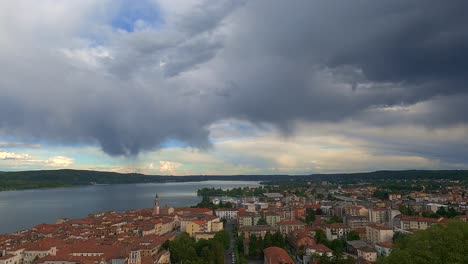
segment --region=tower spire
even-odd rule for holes
[[[160,211],[159,213],[159,198],[157,193],[156,193],[154,201],[153,216],[159,215]]]

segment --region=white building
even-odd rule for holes
[[[327,240],[331,241],[337,239],[346,238],[347,234],[351,231],[350,227],[347,226],[343,224],[337,223],[333,224],[327,225],[325,229]]]
[[[392,240],[394,233],[393,229],[385,226],[383,225],[371,224],[367,226],[366,227],[366,237],[369,242],[374,245],[381,242],[388,242],[392,241]]]
[[[222,219],[233,220],[237,219],[238,214],[238,210],[236,209],[216,209],[215,212],[216,216],[217,216]]]

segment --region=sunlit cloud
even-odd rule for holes
[[[74,160],[72,158],[61,156],[53,156],[55,157],[51,157],[46,160],[46,164],[53,167],[68,167],[73,164]]]
[[[171,174],[176,173],[177,169],[182,166],[182,164],[177,162],[167,161],[159,161],[159,169],[158,167],[159,172],[163,173],[167,173]]]
[[[27,154],[22,153],[18,153],[2,151],[0,149],[0,160],[28,160],[32,157]]]

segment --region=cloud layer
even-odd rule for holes
[[[161,149],[168,140],[177,140],[185,145],[201,149],[209,149],[215,139],[213,126],[227,120],[242,120],[259,127],[278,129],[285,136],[298,135],[301,125],[332,126],[336,137],[363,138],[381,152],[410,155],[449,162],[460,163],[460,155],[465,155],[468,138],[467,99],[468,17],[463,14],[468,8],[467,1],[455,0],[449,4],[438,1],[372,0],[344,1],[216,1],[142,1],[140,8],[131,8],[134,1],[19,1],[0,2],[0,135],[30,142],[65,145],[96,145],[111,156],[135,156],[141,152]],[[174,163],[159,163],[162,170],[173,171],[180,167]],[[447,145],[443,138],[457,134],[457,141]],[[383,133],[392,128],[397,136]],[[399,128],[405,128],[406,134],[399,133]],[[288,157],[278,163],[288,164]],[[61,165],[69,161],[57,159]],[[240,135],[253,131],[240,131]]]

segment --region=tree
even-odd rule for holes
[[[452,264],[459,263],[468,263],[468,254],[466,254],[468,247],[468,223],[460,221],[451,221],[445,225],[440,224],[404,237],[398,238],[390,255],[381,261],[385,264],[407,264],[442,263]]]
[[[396,240],[401,239],[406,236],[408,236],[408,234],[400,232],[395,232],[392,238],[393,243],[395,243]]]
[[[324,255],[314,257],[318,259],[320,264],[354,264],[355,262],[356,261],[352,258],[349,258],[345,259],[342,254],[335,254],[331,257],[328,256],[324,254]]]
[[[258,256],[257,238],[255,235],[250,235],[249,240],[249,256],[254,257]]]
[[[447,215],[447,211],[446,211],[444,206],[442,206],[436,211],[436,215],[437,214],[440,216],[446,217]]]
[[[349,241],[356,240],[360,240],[360,237],[358,233],[354,230],[350,231],[347,235],[347,240]]]
[[[222,244],[226,250],[229,249],[230,243],[231,237],[230,239],[230,234],[225,230],[221,230],[215,234],[214,239],[215,241]]]
[[[326,236],[325,231],[321,229],[316,229],[315,232],[315,238],[317,242],[318,243],[323,244],[327,242],[328,242]]]
[[[448,219],[449,218],[452,218],[460,214],[452,207],[449,207],[447,214]]]
[[[315,215],[323,215],[324,213],[322,209],[320,208],[318,208],[315,213],[317,214]]]
[[[305,218],[306,223],[310,224],[310,223],[314,222],[316,218],[315,215],[315,211],[313,209],[309,208],[307,208],[306,211],[306,220]]]
[[[262,218],[259,218],[258,222],[257,220],[257,225],[267,225],[267,222],[265,218],[261,217]]]
[[[188,234],[184,233],[176,237],[173,241],[169,242],[168,248],[171,253],[171,263],[177,263],[184,262],[182,263],[200,264],[205,263],[216,264],[220,264],[224,263],[224,256],[225,248],[229,247],[230,240],[228,231],[221,231],[216,233],[214,238],[208,240],[202,239],[197,242],[192,238],[188,236]],[[167,246],[166,242],[163,246]]]
[[[265,235],[264,240],[264,248],[266,248],[270,247],[274,245],[273,242],[273,235],[269,232],[268,231]]]
[[[389,196],[388,192],[378,189],[380,190],[376,190],[373,194],[373,196],[381,200],[387,200],[388,198],[388,194]]]
[[[278,231],[274,233],[272,238],[273,244],[273,246],[275,246],[283,248],[286,246],[286,241],[284,236]]]
[[[335,252],[341,253],[345,250],[346,246],[346,241],[345,241],[342,239],[336,239],[332,241],[330,245],[330,249],[331,249]]]
[[[159,250],[160,251],[169,249],[170,241],[168,240],[166,240],[161,246]]]
[[[403,215],[412,216],[416,214],[414,210],[408,205],[406,206],[402,204],[399,206],[399,210]]]
[[[339,223],[343,223],[343,218],[338,216],[332,216],[331,219],[326,222],[328,224]]]

